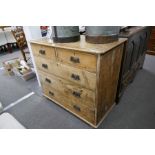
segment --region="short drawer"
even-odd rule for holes
[[[74,103],[68,98],[67,98],[62,94],[56,90],[50,87],[48,87],[44,85],[42,86],[43,88],[43,92],[45,96],[46,96],[55,102],[60,105],[64,108],[68,110],[74,114],[81,117],[82,118],[93,124],[95,123],[95,109],[93,109],[86,107],[81,104],[81,105],[78,103],[74,102]]]
[[[66,97],[73,102],[80,103],[86,106],[93,108],[95,107],[95,93],[93,91],[89,90],[77,85],[75,85],[71,82],[70,81],[64,80],[53,75],[45,73],[40,71],[39,74],[40,80],[42,85],[46,85],[47,87],[51,87],[55,89],[61,93]]]
[[[89,89],[94,90],[95,90],[96,86],[96,74],[94,73],[88,72],[88,71],[76,68],[66,65],[48,60],[41,58],[39,58],[35,57],[37,67],[39,70],[44,71],[48,73],[51,73],[66,80],[70,81],[74,83],[82,86]]]
[[[48,59],[55,60],[56,59],[55,55],[55,51],[53,47],[41,45],[35,44],[31,44],[31,47],[34,55],[37,56],[42,57]]]
[[[96,72],[96,67],[97,59],[96,55],[84,53],[72,50],[57,48],[56,49],[58,57],[58,60],[63,63],[66,63],[75,67],[84,68],[84,69],[92,72]]]

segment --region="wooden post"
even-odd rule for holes
[[[29,41],[32,40],[37,39],[42,37],[41,34],[40,27],[38,26],[24,26],[23,28],[27,42],[30,53],[30,54],[34,68],[37,78],[39,86],[41,86],[41,85],[38,74],[35,63],[33,53],[32,55],[32,51]]]

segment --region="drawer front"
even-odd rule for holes
[[[54,62],[41,58],[38,59],[37,57],[35,58],[38,69],[44,71],[48,73],[51,73],[62,78],[66,80],[68,80],[76,84],[78,84],[86,88],[93,90],[95,90],[96,86],[96,75],[97,74],[93,73],[83,70],[79,69],[58,63]]]
[[[34,55],[37,56],[42,57],[48,59],[55,60],[56,59],[55,55],[55,51],[53,47],[46,46],[34,44],[31,44],[32,50]]]
[[[58,60],[63,63],[66,63],[75,67],[84,68],[84,69],[92,72],[96,72],[96,68],[97,64],[96,66],[97,60],[96,55],[90,54],[88,54],[72,50],[64,49],[56,48],[57,53],[58,57]]]
[[[46,96],[47,96],[52,100],[57,102],[61,105],[68,110],[81,117],[87,120],[87,121],[93,123],[91,124],[95,124],[95,110],[84,106],[81,103],[81,105],[78,103],[72,102],[62,94],[56,90],[50,87],[48,87],[44,85],[41,87],[43,87],[43,91]]]
[[[64,80],[53,75],[48,74],[41,72],[39,72],[39,74],[41,82],[42,85],[46,85],[48,88],[49,86],[55,89],[61,93],[67,98],[73,102],[80,103],[81,103],[86,106],[93,108],[95,107],[95,94],[94,92],[79,86],[75,85],[71,82],[66,80]]]

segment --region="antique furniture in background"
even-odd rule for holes
[[[10,53],[13,52],[13,49],[17,48],[17,43],[12,33],[12,28],[10,27],[5,27],[4,30],[7,42],[8,50]]]
[[[7,51],[6,50],[7,42],[6,38],[5,33],[1,28],[0,31],[0,53],[3,52]]]
[[[155,26],[152,26],[151,29],[151,33],[150,38],[148,44],[148,49],[147,54],[154,55],[155,55]]]
[[[40,78],[41,83],[44,96],[48,98],[72,113],[94,127],[98,126],[112,108],[115,103],[115,99],[117,87],[120,68],[122,56],[123,51],[124,43],[127,39],[122,38],[115,42],[107,44],[99,44],[101,45],[91,44],[87,43],[84,36],[81,36],[81,40],[79,42],[71,43],[53,43],[53,41],[45,38],[39,40],[31,41],[31,45],[35,59],[35,61]]]
[[[16,41],[14,38],[13,33],[12,35],[11,28],[12,30],[11,26],[0,26],[0,52],[7,52],[11,53],[15,47],[16,48],[17,48]]]
[[[131,26],[126,28],[121,31],[119,37],[122,38],[128,38],[128,40],[125,46],[126,46],[125,50],[124,51],[122,62],[120,74],[119,78],[119,82],[117,90],[116,101],[118,103],[124,91],[129,84],[130,83],[133,81],[136,74],[138,70],[142,68],[143,66],[144,61],[146,52],[147,50],[147,44],[150,34],[150,27]]]
[[[30,55],[30,51],[29,53],[27,46],[27,43],[24,32],[22,27],[18,27],[12,30],[12,33],[14,37],[17,42],[17,44],[19,48],[19,49],[21,52],[23,57],[26,62],[31,58],[25,55],[28,54],[26,55]]]

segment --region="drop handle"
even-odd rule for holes
[[[41,49],[39,51],[40,54],[45,55],[45,50]]]
[[[48,68],[48,65],[46,64],[42,64],[42,67],[46,69]]]
[[[81,110],[79,106],[75,105],[74,104],[73,108],[78,111],[80,112]]]
[[[49,83],[51,83],[51,80],[47,78],[44,80]]]
[[[73,97],[74,96],[78,98],[82,97],[81,96],[81,93],[76,91],[73,91],[72,95],[73,93]]]
[[[73,74],[72,73],[71,78],[75,80],[80,80],[80,76],[75,74]]]
[[[76,63],[80,63],[80,59],[77,57],[75,57],[71,56],[70,59],[71,62]]]

